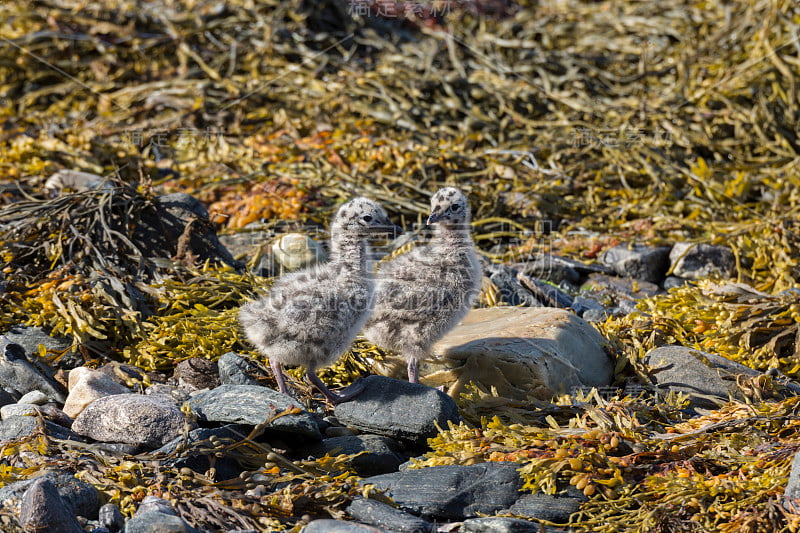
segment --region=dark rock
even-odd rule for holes
[[[351,522],[329,519],[313,520],[301,530],[301,533],[384,533],[385,530],[366,525]]]
[[[504,302],[508,305],[515,306],[540,307],[544,305],[534,295],[517,281],[517,274],[515,270],[505,265],[491,264],[485,270],[491,282],[497,287],[498,291],[497,300]]]
[[[200,531],[192,527],[183,520],[180,517],[155,511],[149,511],[142,514],[138,514],[126,522],[124,533],[200,533]]]
[[[73,359],[73,363],[81,364],[82,361],[79,355],[72,352],[66,351],[71,347],[72,343],[70,339],[63,337],[56,337],[50,336],[43,328],[20,325],[14,325],[4,335],[9,342],[21,345],[24,349],[28,360],[32,362],[39,362],[39,345],[43,345],[47,350],[66,353],[59,360]],[[63,368],[73,368],[75,365],[66,365],[60,364],[59,366]]]
[[[35,478],[14,482],[0,488],[0,504],[6,509],[18,515],[24,494],[36,480],[45,479],[54,485],[60,497],[69,507],[71,515],[76,515],[92,519],[97,516],[100,500],[97,490],[90,484],[79,480],[69,473],[49,471]]]
[[[690,279],[703,279],[711,277],[718,277],[729,278],[736,275],[736,262],[735,257],[731,249],[725,246],[681,242],[674,245],[669,255],[672,274],[681,278]]]
[[[228,439],[232,442],[241,441],[249,435],[251,429],[249,426],[228,425],[218,428],[201,428],[193,430],[188,434],[187,450],[182,452],[177,456],[172,456],[184,442],[183,436],[178,437],[153,452],[153,454],[163,454],[168,457],[162,461],[162,465],[179,469],[187,467],[196,472],[205,473],[213,466],[216,472],[215,479],[219,481],[235,478],[244,470],[235,459],[226,455],[210,458],[210,452],[199,451],[193,448],[193,444],[213,437],[221,439]]]
[[[20,523],[26,531],[34,531],[44,533],[84,533],[83,529],[75,517],[71,506],[62,500],[55,485],[45,477],[38,477],[25,492],[21,504]]]
[[[582,278],[592,273],[613,274],[613,269],[600,264],[586,264],[572,259],[546,254],[541,254],[528,261],[512,265],[520,272],[532,278],[544,280],[558,284],[565,282],[574,285],[579,284]]]
[[[218,362],[220,383],[224,384],[264,386],[271,381],[269,373],[263,365],[248,357],[241,356],[232,352],[228,352],[220,357]]]
[[[381,376],[370,376],[361,381],[365,390],[350,401],[336,405],[335,415],[342,424],[367,432],[406,440],[423,445],[431,438],[438,434],[437,423],[443,428],[447,428],[449,420],[457,424],[460,418],[457,407],[453,399],[439,390],[424,386]]]
[[[197,394],[189,402],[191,407],[201,420],[231,423],[240,423],[254,426],[263,423],[273,415],[287,409],[291,406],[300,407],[299,402],[291,397],[265,387],[248,385],[222,385],[214,389]],[[320,441],[321,435],[317,423],[309,413],[303,410],[300,414],[281,417],[269,423],[268,429],[283,433],[296,435]]]
[[[0,389],[0,408],[6,405],[10,405],[16,403],[16,399],[11,393],[3,389]]]
[[[193,357],[180,362],[176,365],[174,374],[181,386],[187,386],[192,389],[197,390],[214,388],[220,384],[218,367],[217,362],[205,358],[197,357]]]
[[[326,428],[324,432],[326,437],[339,437],[354,436],[360,434],[357,430],[350,428],[339,426],[332,426]]]
[[[157,197],[153,203],[153,208],[145,210],[140,214],[140,223],[135,229],[132,240],[148,257],[172,259],[190,263],[208,261],[215,263],[222,263],[238,269],[242,266],[219,241],[206,209],[199,200],[186,193],[173,193]]]
[[[538,523],[522,519],[509,517],[487,517],[483,518],[475,518],[464,521],[458,533],[540,533],[541,529]]]
[[[136,394],[118,394],[97,399],[86,407],[74,420],[72,428],[76,433],[101,441],[126,443],[156,448],[168,442],[179,435],[184,426],[184,417],[180,410],[168,400],[158,396],[148,396]]]
[[[40,428],[36,417],[28,416],[12,416],[0,422],[0,442],[19,439],[30,436]],[[45,421],[45,430],[48,436],[60,439],[76,440],[80,442],[84,442],[83,438],[69,429],[49,421]]]
[[[589,499],[584,494],[573,486],[569,486],[566,490],[551,495],[540,492],[523,494],[506,512],[510,514],[561,523],[566,523],[569,519],[570,515],[579,510],[581,504]]]
[[[98,516],[98,521],[101,526],[106,528],[111,532],[116,532],[122,530],[125,525],[125,519],[117,505],[108,503],[104,505],[99,509]]]
[[[604,292],[611,296],[623,296],[633,300],[638,300],[643,298],[650,297],[663,292],[658,285],[645,281],[623,278],[601,274],[591,274],[588,280],[580,289],[586,291]]]
[[[517,281],[535,297],[538,301],[542,302],[544,306],[552,307],[567,308],[572,306],[573,302],[573,298],[554,285],[530,277],[521,273],[517,273]]]
[[[451,519],[458,520],[476,516],[481,513],[491,513],[510,507],[520,496],[519,492],[522,482],[517,471],[519,464],[509,462],[487,462],[467,466],[455,465],[446,465],[381,475],[368,478],[366,482],[375,485],[378,489],[387,491],[387,495],[403,509],[426,518],[435,519]]]
[[[394,532],[403,533],[422,533],[431,532],[436,529],[432,523],[395,508],[387,504],[364,498],[356,498],[346,510],[349,516],[361,522],[371,525],[388,529]]]
[[[298,456],[304,458],[310,456],[317,458],[322,457],[327,453],[333,455],[345,454],[349,455],[364,452],[368,452],[353,459],[352,466],[360,476],[365,477],[397,471],[398,466],[406,460],[399,452],[397,443],[391,439],[376,435],[358,435],[327,438],[318,443],[303,447],[296,452]]]
[[[645,355],[643,362],[648,368],[651,379],[658,388],[688,393],[692,404],[697,407],[712,408],[727,400],[730,395],[741,398],[741,393],[736,383],[737,376],[743,375],[749,377],[758,376],[759,372],[721,356],[679,346],[664,346],[652,350]]]
[[[611,268],[620,276],[642,280],[657,284],[661,283],[669,266],[669,259],[670,247],[652,247],[639,244],[621,244],[605,251],[600,258],[602,263]]]
[[[0,339],[0,387],[13,394],[21,396],[33,390],[38,390],[45,393],[52,400],[63,403],[66,397],[57,383],[39,372],[27,358],[25,348],[18,344],[10,342],[4,334]]]

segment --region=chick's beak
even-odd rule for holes
[[[436,222],[437,222],[443,218],[442,213],[438,211],[433,211],[430,215],[427,220],[426,224],[429,226]]]

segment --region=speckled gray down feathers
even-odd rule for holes
[[[418,247],[384,265],[377,275],[374,310],[365,327],[364,334],[370,341],[381,347],[402,355],[409,361],[428,357],[433,344],[462,320],[476,300],[481,286],[482,268],[471,237],[469,207],[465,196],[456,188],[443,188],[431,198],[431,216],[428,221],[435,229],[428,245]]]
[[[356,198],[342,206],[335,216],[331,228],[331,252],[329,262],[283,276],[276,280],[268,294],[241,307],[240,321],[249,340],[271,360],[292,366],[297,365],[305,366],[311,372],[335,362],[349,346],[365,322],[372,307],[374,282],[367,270],[365,238],[375,231],[386,231],[391,224],[379,204],[365,198]]]

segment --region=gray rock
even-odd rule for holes
[[[351,522],[329,519],[313,520],[301,530],[301,533],[384,533],[385,530],[366,525]]]
[[[522,519],[509,517],[487,517],[483,518],[475,518],[464,521],[458,533],[540,533],[541,529],[538,523]]]
[[[34,478],[10,483],[0,489],[0,507],[15,514],[19,514],[24,494],[36,480],[45,479],[54,485],[60,497],[69,507],[71,515],[76,515],[91,519],[97,516],[100,500],[97,490],[90,484],[79,480],[69,473],[50,471]]]
[[[125,525],[125,519],[117,505],[109,503],[104,505],[99,509],[98,516],[98,521],[101,527],[105,527],[112,532],[116,532],[122,530]]]
[[[360,382],[364,385],[364,391],[350,401],[335,406],[335,415],[342,424],[367,432],[406,440],[420,444],[426,444],[428,438],[438,435],[437,422],[441,428],[447,428],[449,420],[456,423],[460,420],[457,407],[453,399],[440,391],[422,385],[380,376],[370,376]]]
[[[678,288],[684,286],[688,281],[688,280],[674,276],[667,276],[664,281],[662,286],[666,290],[673,288]]]
[[[227,480],[238,476],[244,470],[234,458],[227,455],[220,457],[213,456],[211,452],[204,451],[207,447],[194,448],[194,444],[211,438],[226,439],[230,442],[238,442],[246,438],[252,429],[248,426],[227,425],[219,428],[201,428],[190,431],[186,450],[174,455],[184,443],[183,437],[178,437],[153,452],[153,454],[163,454],[167,457],[161,462],[165,466],[172,467],[178,470],[185,467],[189,468],[196,472],[204,473],[213,467],[216,473],[215,480]],[[267,453],[269,449],[265,448],[263,452]]]
[[[326,437],[339,437],[354,436],[359,434],[357,430],[351,428],[339,426],[332,426],[326,428],[324,432]]]
[[[614,270],[619,276],[647,281],[659,285],[663,280],[669,265],[669,259],[670,247],[652,247],[639,244],[621,244],[603,252],[601,262]]]
[[[560,523],[568,522],[570,515],[579,510],[581,504],[589,499],[583,493],[570,485],[566,490],[551,495],[540,492],[523,494],[506,512],[510,514]]]
[[[200,533],[200,531],[192,527],[179,517],[169,514],[162,513],[157,511],[149,511],[142,514],[138,514],[126,522],[124,533]]]
[[[306,267],[326,260],[326,254],[320,244],[307,235],[299,233],[289,233],[283,235],[272,244],[272,253],[276,261],[284,268],[291,271]]]
[[[23,346],[28,360],[34,364],[40,372],[50,379],[54,378],[54,368],[71,369],[82,365],[84,361],[81,355],[74,350],[70,349],[72,342],[69,338],[51,336],[43,328],[21,325],[13,325],[4,335],[11,342]],[[47,351],[58,352],[62,354],[56,363],[42,360],[39,356],[39,345],[44,346]]]
[[[57,383],[45,376],[36,369],[26,357],[25,349],[20,345],[9,341],[8,336],[0,336],[0,387],[12,393],[21,396],[33,390],[38,390],[46,394],[49,399],[62,403],[65,401],[65,397]]]
[[[37,417],[27,416],[13,416],[3,419],[0,423],[0,442],[19,439],[30,436],[35,432],[39,430],[39,425]],[[48,435],[55,438],[62,439],[76,440],[80,442],[84,442],[84,439],[69,429],[49,421],[45,421],[45,430]]]
[[[180,385],[194,390],[210,389],[220,385],[218,363],[207,358],[193,357],[180,362],[175,368],[174,375],[177,378]]]
[[[545,280],[558,284],[566,282],[571,285],[578,285],[582,278],[592,273],[598,273],[613,274],[613,269],[600,264],[586,264],[572,259],[546,254],[535,256],[532,260],[512,265],[520,272],[533,278]]]
[[[263,277],[272,277],[280,274],[280,268],[272,253],[271,246],[267,243],[273,239],[275,233],[271,231],[255,230],[250,227],[250,231],[245,231],[220,235],[219,240],[231,253],[235,257],[241,258],[247,264],[252,264],[252,260],[257,256],[258,260],[252,268],[252,272]]]
[[[548,307],[570,308],[573,304],[573,298],[569,295],[557,287],[549,283],[533,278],[521,273],[517,273],[517,281],[535,297],[539,301]]]
[[[674,245],[669,255],[672,274],[681,278],[690,279],[703,279],[711,277],[718,277],[729,278],[736,275],[736,262],[735,257],[731,249],[725,246],[681,242]]]
[[[83,529],[73,514],[73,509],[62,500],[55,485],[44,477],[36,478],[25,492],[21,504],[20,523],[26,531],[34,531],[44,533],[84,533]]]
[[[178,408],[161,397],[135,394],[118,394],[100,398],[88,405],[74,420],[72,430],[79,434],[101,441],[124,443],[156,448],[168,442],[179,435],[184,425],[184,416]]]
[[[345,454],[349,455],[364,452],[368,452],[352,459],[352,466],[359,476],[365,477],[398,471],[398,466],[407,460],[398,451],[398,444],[390,438],[374,435],[358,435],[327,438],[318,443],[306,446],[297,451],[298,456],[304,458],[311,456],[317,458],[321,457],[328,453],[332,455]]]
[[[749,377],[758,376],[759,372],[721,356],[679,346],[665,346],[650,350],[642,361],[648,368],[651,379],[658,388],[688,393],[692,404],[698,407],[712,408],[727,400],[731,395],[740,399],[741,393],[736,383],[737,376],[742,375]]]
[[[492,513],[510,507],[520,496],[519,492],[522,482],[517,471],[520,465],[510,462],[486,462],[467,466],[455,465],[445,465],[376,476],[366,479],[365,483],[373,484],[379,489],[384,490],[401,508],[425,518],[458,520],[477,516],[481,513]]]
[[[150,512],[156,512],[169,515],[178,516],[177,513],[169,502],[162,498],[150,495],[147,495],[142,501],[136,511],[134,516],[138,516]]]
[[[36,415],[39,407],[31,404],[18,404],[12,404],[0,407],[0,418],[5,419],[15,416],[23,416]]]
[[[0,407],[16,403],[17,399],[9,392],[3,389],[0,389]]]
[[[224,384],[264,386],[271,381],[270,376],[265,367],[251,358],[242,356],[232,352],[228,352],[220,357],[218,362],[220,383]]]
[[[248,385],[222,385],[214,389],[197,394],[189,402],[191,407],[201,420],[235,423],[241,423],[254,426],[262,423],[275,414],[287,409],[291,406],[300,407],[299,402],[291,397],[265,387]],[[321,440],[321,433],[315,420],[308,412],[302,411],[297,415],[283,416],[271,422],[267,427],[271,430],[317,440]]]
[[[27,393],[20,398],[18,402],[19,404],[40,405],[46,404],[49,400],[46,394],[38,390],[34,390]]]
[[[531,292],[521,285],[517,279],[517,272],[513,269],[505,265],[491,264],[486,268],[486,272],[490,280],[497,288],[498,292],[497,296],[498,302],[504,302],[506,305],[517,306],[540,307],[545,305],[535,297]]]
[[[800,511],[800,453],[796,452],[794,458],[788,481],[783,496],[783,506],[792,512],[796,512]]]
[[[349,516],[361,522],[378,527],[389,529],[394,532],[403,533],[422,533],[431,532],[436,529],[432,523],[381,502],[364,498],[356,498],[346,510]]]

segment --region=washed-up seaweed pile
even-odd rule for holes
[[[728,293],[711,284],[692,285],[643,301],[639,312],[601,325],[615,346],[624,378],[649,348],[674,342],[724,355],[759,370],[774,368],[797,377],[798,269],[799,247],[798,82],[800,78],[800,9],[792,0],[666,1],[433,2],[424,16],[385,16],[340,0],[185,0],[37,1],[0,3],[0,304],[0,330],[20,321],[71,337],[90,365],[110,357],[162,372],[192,355],[215,359],[229,350],[249,353],[236,328],[235,311],[244,300],[269,287],[269,281],[225,267],[142,260],[140,247],[124,240],[154,196],[163,192],[186,191],[206,202],[219,230],[229,232],[310,224],[319,229],[341,200],[363,193],[382,201],[396,221],[410,227],[425,217],[429,193],[444,183],[457,184],[472,195],[477,245],[493,261],[520,261],[546,251],[589,260],[613,242],[640,241],[657,244],[682,240],[729,245],[736,255],[738,281],[751,287]],[[798,531],[798,517],[782,508],[780,496],[797,447],[795,399],[782,399],[769,375],[749,384],[750,398],[689,420],[679,397],[567,398],[535,409],[474,389],[459,401],[470,424],[442,432],[424,464],[518,460],[530,491],[571,485],[590,496],[573,525],[604,531]],[[197,527],[291,527],[303,513],[334,516],[360,490],[341,460],[301,464],[284,463],[277,453],[242,443],[209,443],[218,453],[239,454],[253,469],[251,479],[227,486],[185,471],[153,468],[146,458],[118,458],[42,438],[6,445],[1,475],[3,483],[32,476],[54,458],[79,471],[129,514],[146,494],[166,496]],[[44,182],[60,169],[76,169],[114,178],[116,186],[46,198]],[[344,384],[366,371],[375,348],[360,342],[350,356],[322,375],[332,384]],[[286,488],[254,500],[241,496],[248,484],[287,482]],[[480,301],[494,303],[490,286]]]

